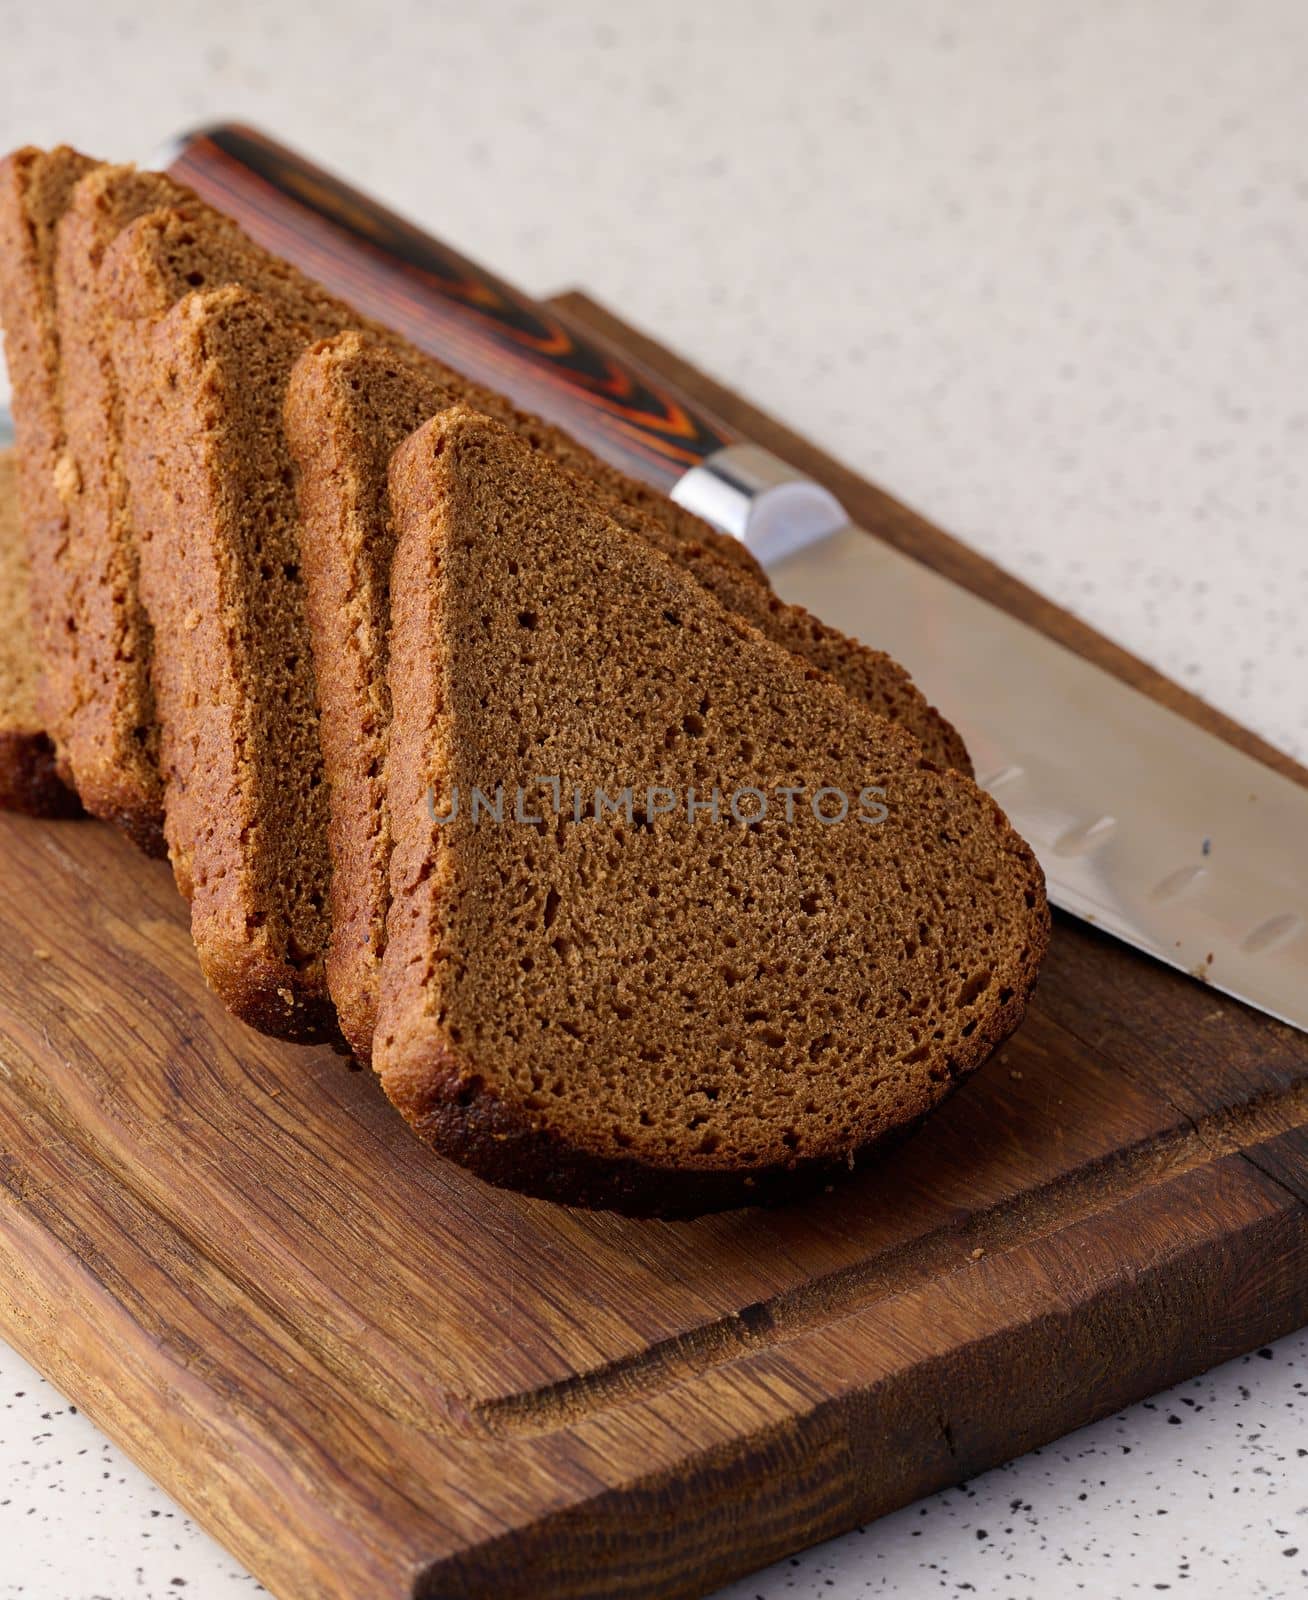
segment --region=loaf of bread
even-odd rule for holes
[[[395,455],[390,476],[398,533],[392,581],[391,732],[387,777],[393,843],[390,905],[374,1060],[385,1091],[420,1136],[491,1181],[566,1201],[667,1216],[783,1194],[830,1173],[925,1114],[1019,1023],[1049,937],[1041,869],[994,802],[965,777],[928,761],[917,742],[728,610],[660,551],[628,536],[591,494],[496,423],[455,407],[427,423]]]
[[[76,798],[56,773],[54,749],[36,713],[37,660],[32,644],[29,605],[29,569],[19,516],[16,464],[12,450],[0,451],[0,809],[21,811],[36,816],[72,816],[80,811]]]
[[[312,348],[296,363],[285,408],[287,430],[298,469],[307,604],[318,680],[325,773],[330,794],[331,912],[326,976],[344,1034],[359,1059],[368,1060],[375,1023],[389,886],[389,842],[383,769],[390,707],[385,680],[394,532],[385,477],[391,453],[411,432],[454,399],[446,369],[426,357],[404,355],[352,330]],[[903,723],[934,761],[970,772],[966,751],[956,732],[924,699],[902,667],[883,653],[868,649],[782,601],[748,571],[702,541],[684,539],[606,486],[593,485],[616,522],[676,559],[724,605],[779,643],[827,671],[871,710]]]

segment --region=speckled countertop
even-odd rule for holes
[[[362,8],[328,1],[175,0],[167,7],[51,0],[6,8],[0,27],[0,146],[66,139],[109,158],[145,157],[171,131],[215,115],[241,115],[270,127],[532,291],[581,283],[1003,564],[1302,760],[1308,752],[1308,9],[1298,0],[1155,0],[1089,5],[1053,0],[775,4],[482,3],[399,0],[365,23]],[[1178,1590],[1196,1600],[1308,1593],[1308,1337],[1300,1335],[730,1589],[730,1598],[964,1595],[1006,1600]],[[0,1600],[215,1600],[258,1587],[22,1362],[0,1346]]]

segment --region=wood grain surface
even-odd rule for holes
[[[99,825],[0,818],[0,1318],[2,1332],[285,1600],[689,1596],[993,1464],[1308,1321],[1308,1039],[1062,918],[1036,1003],[1023,1029],[913,1140],[839,1190],[792,1207],[660,1224],[568,1210],[490,1189],[416,1145],[366,1075],[329,1050],[280,1046],[235,1024],[204,989],[169,872]],[[1303,781],[1293,765],[576,295],[555,307],[690,386],[734,424],[827,481],[863,523]]]

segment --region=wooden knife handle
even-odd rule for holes
[[[186,135],[171,149],[168,172],[236,221],[263,246],[293,262],[362,313],[397,330],[439,359],[564,427],[615,465],[664,489],[716,451],[737,441],[731,430],[647,371],[587,333],[567,327],[548,307],[525,296],[426,233],[258,131],[240,124],[221,124]]]

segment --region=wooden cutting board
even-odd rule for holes
[[[233,1023],[202,987],[170,875],[103,826],[0,820],[0,1329],[284,1600],[691,1595],[987,1467],[1308,1321],[1308,1039],[1061,918],[1034,1010],[1018,1036],[906,1146],[835,1192],[788,1208],[670,1224],[575,1212],[489,1189],[416,1145],[366,1075],[329,1051],[278,1046]],[[573,295],[561,308],[673,374],[733,423],[828,483],[864,524],[1304,782],[1308,775],[685,366]]]

